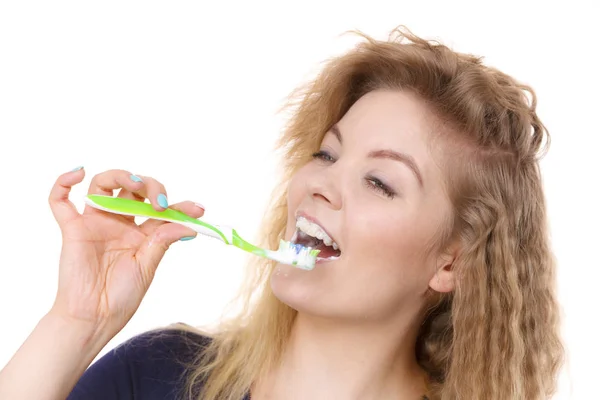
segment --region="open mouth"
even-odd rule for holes
[[[321,226],[303,217],[299,217],[296,222],[296,231],[291,239],[291,243],[299,244],[303,246],[312,248],[320,251],[317,260],[334,260],[340,257],[341,251],[338,245],[324,230]]]

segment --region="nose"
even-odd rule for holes
[[[342,206],[342,197],[340,187],[341,177],[336,175],[333,171],[334,167],[330,167],[326,170],[313,176],[308,182],[308,192],[313,200],[316,202],[323,203],[332,209],[339,210]]]

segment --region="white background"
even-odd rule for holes
[[[0,366],[4,366],[52,303],[56,289],[60,234],[47,205],[47,193],[58,175],[81,164],[87,169],[86,180],[72,192],[78,207],[92,176],[106,169],[121,168],[159,179],[166,184],[171,202],[191,199],[206,205],[206,220],[233,225],[245,236],[253,238],[277,172],[272,148],[284,119],[275,114],[288,92],[316,72],[320,62],[349,48],[357,39],[339,34],[354,28],[381,39],[397,25],[405,24],[417,35],[440,40],[458,50],[485,56],[486,62],[533,86],[539,96],[539,114],[552,135],[552,148],[543,165],[554,247],[559,263],[559,294],[564,313],[564,335],[569,352],[557,399],[597,399],[597,298],[600,264],[595,250],[599,247],[598,181],[599,110],[598,7],[591,2],[573,1],[560,7],[544,2],[454,2],[362,1],[318,1],[294,2],[179,2],[2,1],[0,5],[0,206],[3,216],[0,229]],[[154,282],[135,317],[102,353],[141,331],[179,321],[199,326],[216,321],[241,281],[245,255],[210,239],[203,238],[173,245],[161,265]]]

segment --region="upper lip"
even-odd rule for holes
[[[313,223],[317,224],[332,240],[334,242],[337,244],[341,252],[341,247],[339,242],[336,239],[330,232],[317,218],[310,215],[303,211],[297,211],[295,217],[297,218],[302,217]]]

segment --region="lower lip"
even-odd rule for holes
[[[317,257],[316,264],[320,264],[327,263],[339,260],[341,256],[334,256],[336,257],[321,258]]]

